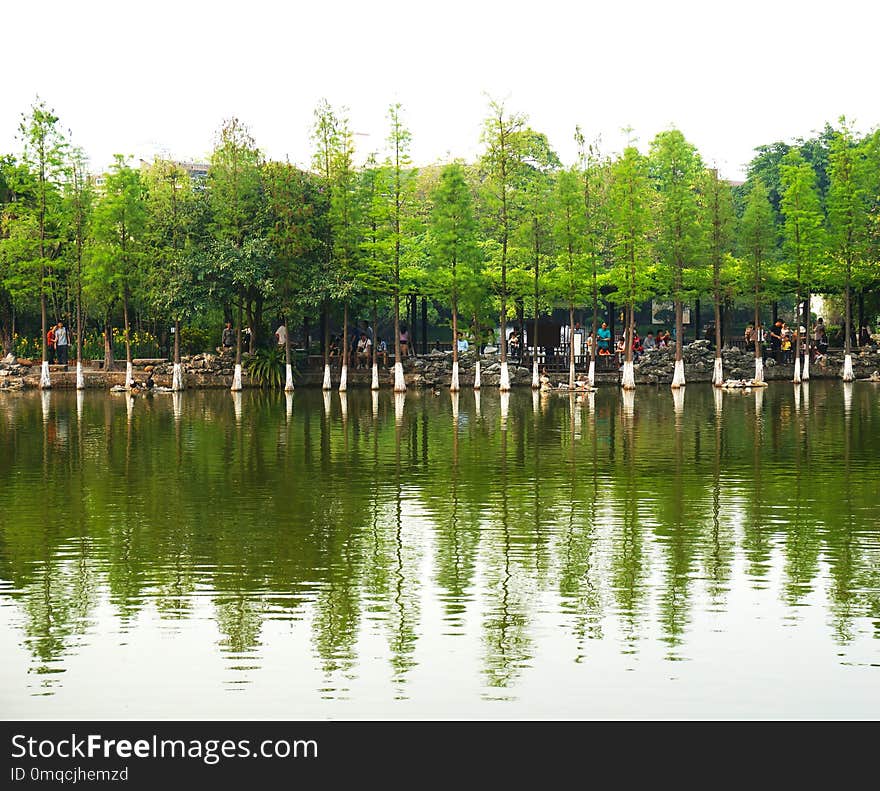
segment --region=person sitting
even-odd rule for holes
[[[655,340],[653,332],[649,331],[646,336],[643,343],[643,347],[644,351],[649,351],[655,349]]]
[[[339,358],[340,352],[339,340],[338,336],[334,335],[331,339],[328,354],[331,366],[333,363],[333,361]]]
[[[356,351],[357,368],[368,368],[370,365],[370,360],[372,345],[371,341],[366,334],[361,334],[357,344]]]
[[[458,331],[457,336],[457,350],[458,354],[469,351],[469,344],[468,340],[463,337],[462,331]]]
[[[383,367],[387,369],[388,367],[388,350],[387,343],[384,339],[380,339],[376,348],[377,360],[378,363],[378,358],[381,358],[383,362]]]

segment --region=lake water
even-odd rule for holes
[[[690,385],[677,403],[669,389],[640,388],[629,402],[617,388],[605,388],[580,403],[567,396],[442,394],[338,393],[191,392],[132,400],[99,392],[0,394],[0,715],[4,718],[286,718],[876,718],[880,700],[880,385],[815,381],[799,390],[782,382],[758,392],[714,393],[710,386]]]

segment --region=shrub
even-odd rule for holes
[[[284,381],[285,365],[285,356],[284,349],[278,346],[270,348],[261,348],[253,355],[247,357],[244,362],[244,367],[253,381],[261,387],[281,387]]]

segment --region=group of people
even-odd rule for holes
[[[46,335],[48,359],[49,364],[67,365],[68,362],[70,341],[67,329],[62,320],[59,319],[56,324],[49,329]]]

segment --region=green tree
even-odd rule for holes
[[[801,363],[803,338],[810,326],[810,294],[815,278],[815,273],[823,258],[825,246],[824,219],[816,186],[816,173],[797,150],[792,150],[784,158],[780,168],[782,194],[781,201],[781,210],[783,218],[783,253],[793,270],[796,286],[796,347],[794,381],[801,381]],[[805,378],[809,378],[808,355],[804,357]],[[802,298],[804,302],[803,313],[799,312]],[[805,334],[800,332],[800,325],[804,326]]]
[[[649,240],[652,232],[651,196],[646,158],[632,145],[628,145],[611,168],[610,210],[612,221],[615,266],[612,275],[616,283],[615,302],[621,302],[626,306],[625,360],[622,384],[625,389],[635,389],[633,366],[633,343],[635,307],[651,297],[653,265]]]
[[[126,388],[131,380],[130,308],[133,295],[137,297],[142,283],[147,213],[146,208],[146,193],[139,172],[127,165],[124,156],[117,154],[113,165],[107,175],[103,193],[96,204],[93,216],[93,234],[95,241],[94,257],[100,261],[103,274],[112,290],[122,301],[124,326],[123,335],[126,352]]]
[[[844,364],[843,379],[851,382],[853,378],[851,355],[852,331],[852,292],[854,285],[860,285],[865,275],[865,262],[868,239],[868,198],[864,152],[856,144],[854,132],[842,118],[841,127],[832,138],[830,160],[830,181],[827,204],[829,245],[831,253],[832,274],[838,282],[842,282],[845,302]]]
[[[523,131],[526,121],[525,115],[508,112],[503,102],[492,100],[489,106],[489,115],[484,122],[482,138],[485,150],[482,160],[485,194],[490,220],[492,238],[498,247],[493,266],[500,306],[501,390],[510,389],[507,368],[507,344],[506,331],[509,290],[508,283],[508,249],[513,217],[512,197],[514,184],[523,156]]]
[[[776,229],[772,207],[769,201],[767,190],[760,180],[755,180],[747,199],[745,210],[739,224],[739,244],[745,260],[740,281],[742,289],[749,288],[752,292],[754,300],[754,335],[755,381],[763,382],[763,368],[762,353],[763,329],[760,322],[761,304],[768,290],[768,280],[767,265],[775,250],[776,242]]]
[[[554,198],[554,236],[557,253],[551,276],[553,293],[567,303],[569,314],[569,387],[574,390],[575,380],[574,314],[575,305],[583,299],[588,281],[587,258],[583,253],[584,231],[584,216],[581,202],[582,198],[579,174],[574,167],[558,173]]]
[[[17,288],[29,281],[35,283],[40,303],[43,370],[41,376],[41,387],[50,387],[50,382],[47,363],[47,292],[53,289],[54,278],[62,248],[61,229],[62,220],[61,187],[66,178],[66,156],[67,142],[59,126],[59,117],[38,98],[27,115],[23,115],[19,127],[20,137],[24,144],[22,162],[33,181],[30,191],[31,200],[19,203],[10,236],[17,244]]]
[[[216,255],[229,296],[238,306],[238,323],[236,339],[236,376],[240,378],[243,310],[247,310],[251,333],[250,352],[255,350],[262,321],[262,307],[270,281],[265,275],[266,253],[264,230],[265,213],[261,177],[262,156],[248,128],[237,118],[233,117],[222,124],[211,158],[208,187],[217,247]],[[240,380],[232,386],[240,388]]]
[[[449,300],[451,308],[453,370],[450,390],[459,391],[458,370],[458,322],[459,298],[462,286],[462,277],[473,271],[475,262],[480,258],[480,252],[476,237],[476,225],[470,188],[462,164],[454,163],[444,168],[433,196],[434,205],[429,228],[429,237],[435,265],[433,284],[437,295]]]
[[[713,300],[715,336],[715,363],[713,375],[713,385],[719,386],[723,385],[722,342],[722,303],[725,299],[729,289],[729,274],[725,265],[728,259],[733,235],[735,217],[732,192],[729,184],[720,179],[716,168],[704,170],[701,180],[701,221],[706,232],[709,260],[711,264],[711,289]]]
[[[77,381],[76,385],[77,389],[84,389],[82,376],[82,356],[84,323],[83,304],[84,259],[89,243],[89,232],[92,210],[95,198],[94,189],[88,174],[86,156],[81,149],[71,148],[68,166],[69,178],[65,185],[65,204],[69,237],[72,244],[71,256],[75,292]]]
[[[665,266],[675,310],[676,349],[675,353],[676,367],[673,388],[685,384],[682,356],[683,341],[682,302],[694,293],[688,287],[687,271],[698,265],[702,245],[697,204],[697,187],[703,164],[696,149],[678,129],[658,133],[651,145],[651,166],[659,196],[659,213],[658,244],[660,259]]]

